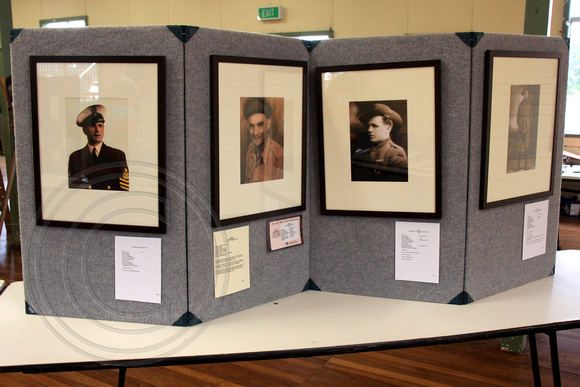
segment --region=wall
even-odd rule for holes
[[[359,37],[383,35],[474,31],[512,33],[521,34],[523,30],[526,0],[361,0],[356,2],[348,0],[280,0],[276,1],[256,0],[225,0],[217,1],[195,0],[12,0],[13,23],[15,28],[39,27],[39,19],[44,19],[87,15],[89,26],[152,25],[181,24],[262,33],[308,31],[333,29],[336,37]],[[284,21],[257,21],[257,8],[266,6],[283,6],[285,13]],[[557,3],[564,0],[553,0]]]
[[[562,28],[564,8],[564,4],[566,0],[552,0],[552,10],[551,21],[550,36],[561,36],[562,32]]]

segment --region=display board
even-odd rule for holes
[[[23,268],[26,290],[27,312],[35,314],[139,322],[170,325],[178,321],[187,310],[186,242],[184,237],[186,226],[183,171],[185,166],[184,152],[183,45],[167,27],[105,27],[80,29],[26,29],[21,31],[11,45],[13,86],[16,122],[15,127],[19,204],[21,224]],[[82,129],[74,123],[83,108],[96,105],[109,107],[104,119],[106,127],[103,142],[114,148],[123,148],[129,169],[129,192],[68,188],[69,141],[81,141],[70,146],[72,150],[80,148],[87,142]],[[161,238],[160,286],[160,302],[139,302],[116,298],[115,237]],[[105,69],[86,61],[82,56],[108,57],[109,63],[114,63],[115,58],[162,57],[166,67],[162,76],[165,99],[163,111],[156,111],[156,101],[148,106],[134,102],[136,98],[157,98],[144,89],[149,83],[142,73],[139,77],[113,65]],[[39,177],[68,195],[86,195],[78,203],[94,202],[69,219],[71,224],[64,227],[52,227],[49,212],[45,225],[37,225],[38,205],[35,194]],[[167,192],[163,196],[155,194],[154,200],[161,200],[165,206],[164,216],[157,212],[160,222],[167,229],[161,234],[127,228],[109,230],[106,219],[121,220],[147,215],[147,207],[137,206],[137,202],[151,199],[152,191],[136,183],[140,179],[143,183],[163,181],[160,191]],[[47,86],[42,93],[32,96],[31,57],[53,57],[48,66],[54,75],[45,77]],[[156,122],[156,115],[164,116],[162,142],[155,144],[162,148],[165,168],[151,167],[158,154],[146,155],[142,149],[149,149],[158,136],[142,137],[144,128]],[[44,140],[35,143],[33,129],[39,123],[60,137],[59,147],[45,146]],[[53,167],[39,175],[35,171],[35,154],[39,151]],[[43,115],[36,121],[37,109],[31,104],[35,97]],[[93,207],[104,209],[92,219],[87,214]],[[70,205],[66,198],[55,202],[56,209]],[[76,227],[90,218],[88,228]],[[126,143],[117,139],[123,132]],[[83,82],[87,77],[92,80],[87,85]],[[62,90],[64,84],[69,85],[67,90]]]
[[[564,137],[564,120],[568,62],[568,47],[563,39],[551,37],[485,34],[473,49],[472,54],[471,131],[469,174],[469,198],[468,202],[465,289],[468,294],[475,300],[548,276],[554,269],[554,258],[557,247],[562,158],[557,156],[562,154]],[[559,102],[556,114],[556,127],[553,148],[556,156],[551,181],[554,193],[550,196],[483,210],[479,210],[480,175],[482,159],[481,154],[484,127],[485,53],[491,50],[557,53],[561,55],[557,96]],[[523,242],[525,234],[528,230],[524,228],[525,205],[542,201],[549,200],[548,221],[545,253],[523,261]],[[511,83],[515,86],[537,83],[520,75]],[[527,174],[534,170],[526,170],[522,162],[522,169],[512,173]],[[524,98],[518,93],[519,99]]]
[[[156,27],[109,27],[74,30],[23,29],[17,33],[12,45],[18,179],[26,298],[28,313],[173,325],[193,325],[310,289],[427,302],[464,304],[549,275],[554,263],[557,237],[559,178],[552,174],[552,194],[545,212],[549,217],[544,253],[522,260],[526,207],[541,200],[529,200],[486,209],[479,209],[485,82],[485,55],[488,50],[518,50],[559,53],[558,97],[564,101],[568,51],[563,39],[492,34],[445,34],[339,39],[310,43],[284,37],[184,26]],[[148,160],[134,147],[143,147],[141,135],[126,136],[127,140],[110,146],[125,150],[129,175],[116,176],[133,182],[143,178],[161,186],[157,192],[143,194],[150,202],[136,212],[147,214],[146,228],[157,215],[163,225],[149,230],[131,228],[139,216],[124,218],[121,213],[134,207],[126,192],[82,191],[95,200],[116,203],[103,218],[127,220],[102,222],[99,217],[77,222],[78,214],[62,224],[44,216],[39,223],[38,180],[60,179],[65,195],[80,191],[63,171],[73,154],[43,145],[35,128],[45,136],[52,123],[66,140],[75,133],[91,142],[87,128],[106,122],[105,142],[114,140],[115,124],[127,116],[126,128],[164,134],[154,148],[164,150]],[[153,107],[141,112],[123,90],[134,88],[152,101],[145,78],[135,77],[135,67],[124,76],[114,65],[74,68],[69,63],[87,63],[87,57],[125,58],[134,67],[145,57],[162,58],[164,71],[154,79],[165,94],[157,126],[131,124],[151,115]],[[60,77],[83,78],[88,70],[101,78],[69,96],[53,95],[48,87],[34,93],[30,63],[46,57],[57,64],[55,84]],[[140,263],[151,268],[158,289],[149,295],[131,293],[130,281]],[[346,176],[351,192],[337,212],[324,210],[322,199],[342,200],[340,189],[321,181],[327,175],[337,181]],[[393,174],[386,171],[379,151],[387,144],[401,161]],[[555,153],[561,153],[564,104],[556,104]],[[150,261],[139,261],[139,250],[157,251],[157,240],[161,249]],[[392,135],[389,140],[375,138],[373,123]],[[333,70],[344,67],[352,71],[344,83]],[[106,74],[114,70],[119,81],[107,85]],[[40,172],[43,165],[51,165],[56,174]],[[155,161],[155,174],[142,166]],[[285,245],[273,239],[293,235]],[[89,102],[86,115],[77,101]],[[73,182],[92,185],[89,178]],[[324,136],[321,129],[332,122]]]

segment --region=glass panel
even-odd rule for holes
[[[565,123],[565,135],[580,135],[580,22],[572,22],[570,28],[570,46],[569,67]],[[574,9],[574,1],[570,10],[578,12],[580,11],[578,4]]]

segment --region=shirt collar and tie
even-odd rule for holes
[[[95,146],[88,144],[89,150],[89,152],[94,161],[97,159],[102,147],[102,143],[100,143]]]

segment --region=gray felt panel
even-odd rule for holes
[[[523,221],[525,204],[546,200],[542,199],[513,204],[485,210],[479,210],[481,156],[483,114],[485,51],[490,50],[553,52],[562,53],[559,93],[560,102],[556,143],[556,154],[561,154],[563,149],[563,131],[568,61],[568,47],[562,38],[517,35],[485,34],[473,51],[472,80],[472,104],[469,187],[466,271],[466,282],[465,289],[475,301],[480,299],[541,278],[548,276],[554,267],[557,244],[561,178],[559,172],[553,177],[554,195],[549,198],[549,212],[546,254],[522,262]],[[559,171],[561,167],[561,158],[556,158],[555,170]]]
[[[152,27],[138,27],[67,29],[24,29],[12,44],[12,71],[14,83],[17,166],[26,301],[40,314],[172,325],[187,309],[184,196],[183,71],[183,45],[165,26]],[[30,55],[120,55],[165,56],[167,68],[166,134],[168,179],[167,184],[167,233],[162,236],[162,304],[155,304],[115,300],[114,269],[114,239],[115,235],[155,237],[159,235],[93,230],[83,230],[35,226],[35,211],[32,130],[29,59]]]
[[[314,69],[318,66],[434,60],[442,60],[442,219],[435,221],[441,223],[440,270],[440,284],[432,284],[404,281],[395,281],[394,238],[396,221],[426,221],[410,219],[320,216],[318,148],[318,130],[316,105],[312,102],[309,121],[310,135],[309,176],[311,204],[311,278],[324,291],[433,302],[448,303],[463,290],[467,189],[467,176],[469,132],[470,50],[455,34],[441,34],[328,40],[322,42],[311,52],[311,101],[319,97],[314,94]]]
[[[15,101],[17,162],[26,300],[40,314],[163,324],[174,324],[188,309],[202,322],[300,292],[310,277],[324,291],[446,303],[465,290],[476,300],[548,275],[553,266],[556,246],[560,179],[554,176],[555,194],[550,199],[548,254],[521,262],[521,248],[524,203],[482,211],[478,207],[482,124],[484,52],[489,49],[540,51],[555,51],[564,53],[561,84],[565,85],[567,65],[567,47],[561,39],[555,38],[486,34],[473,51],[454,34],[400,36],[329,40],[321,42],[309,56],[302,42],[294,39],[265,35],[202,28],[184,45],[165,27],[100,27],[72,30],[27,29],[11,44]],[[156,236],[93,230],[74,230],[35,226],[34,182],[30,82],[28,59],[32,55],[164,55],[167,59],[166,139],[167,143],[167,234],[162,236],[162,305],[114,300],[114,235]],[[395,221],[414,221],[407,218],[320,216],[318,115],[314,71],[317,66],[435,60],[442,61],[442,220],[422,221],[441,223],[440,284],[430,284],[394,280]],[[251,288],[215,300],[213,285],[213,232],[223,229],[211,227],[210,55],[221,55],[310,61],[309,76],[307,187],[307,211],[303,213],[304,245],[273,252],[266,251],[266,219],[230,226],[225,229],[248,225],[250,229]],[[558,153],[562,151],[564,102],[559,111]],[[560,91],[561,101],[565,101],[565,86]]]
[[[213,232],[222,229],[211,227],[211,193],[210,162],[211,156],[210,133],[210,55],[221,55],[308,61],[309,55],[302,42],[295,39],[258,34],[200,28],[187,44],[185,49],[186,103],[186,136],[188,231],[188,246],[190,309],[195,316],[204,321],[265,303],[300,292],[309,278],[309,216],[308,212],[296,213],[303,215],[303,233],[306,244],[271,252],[267,252],[266,237],[266,225],[269,218],[230,226],[224,229],[229,229],[247,225],[250,227],[250,274],[251,288],[246,290],[219,298],[214,298],[213,261]],[[275,219],[294,216],[291,214],[274,218]]]

